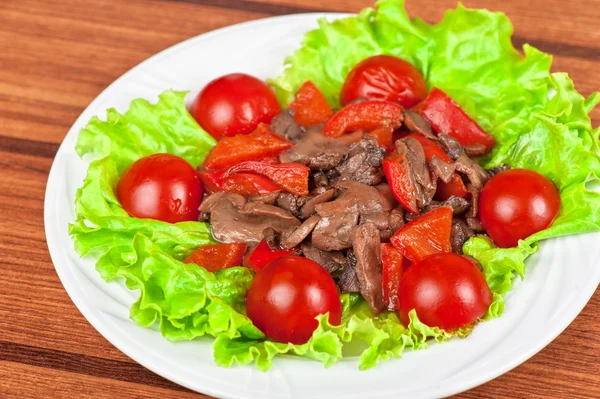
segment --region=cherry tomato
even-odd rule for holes
[[[427,85],[420,71],[408,62],[398,57],[387,55],[377,55],[363,60],[352,69],[347,76],[341,91],[340,101],[343,106],[361,98],[369,100],[384,100],[396,102],[407,108],[414,106],[427,97]]]
[[[408,313],[414,308],[420,321],[429,326],[436,326],[448,331],[456,329],[474,322],[486,313],[492,301],[492,294],[481,271],[471,261],[457,254],[439,253],[427,257],[422,260],[411,265],[404,273],[400,282],[398,295],[399,315],[402,322],[407,325],[409,321]]]
[[[117,186],[117,196],[124,209],[132,216],[139,218],[149,218],[172,223],[184,221],[196,221],[199,214],[198,208],[202,199],[203,192],[200,179],[192,166],[186,160],[174,155],[161,153],[151,155],[140,159],[132,164],[124,173]]]
[[[497,246],[505,248],[516,246],[518,241],[547,228],[552,224],[560,209],[560,195],[558,190],[548,178],[534,171],[523,169],[512,169],[500,173],[491,178],[484,187],[480,195],[479,204],[480,219],[488,234]]]
[[[307,342],[318,325],[316,316],[322,314],[329,313],[329,322],[333,325],[339,325],[341,321],[342,306],[337,287],[332,277],[318,264],[308,259],[297,256],[289,256],[274,260],[258,272],[252,282],[247,295],[247,314],[254,324],[258,328],[270,338],[282,342],[289,342],[295,344],[303,344]]]
[[[262,81],[252,76],[239,73],[235,73],[220,77],[212,81],[200,92],[191,106],[190,113],[203,128],[216,139],[225,136],[233,136],[237,134],[248,134],[254,131],[260,123],[270,123],[273,117],[280,113],[280,106],[272,90]]]

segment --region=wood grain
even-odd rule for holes
[[[182,40],[223,26],[254,19],[297,12],[330,11],[355,12],[371,4],[371,0],[330,0],[317,3],[310,0],[89,0],[3,0],[0,6],[0,288],[0,398],[24,398],[201,397],[146,370],[114,348],[81,316],[65,292],[55,272],[46,247],[43,226],[43,201],[46,181],[53,157],[70,126],[94,97],[121,74],[153,54]],[[495,380],[457,396],[461,398],[600,398],[600,325],[597,315],[600,310],[600,292],[596,292],[589,304],[563,334],[529,361]],[[486,7],[506,12],[515,25],[515,45],[529,43],[555,55],[553,70],[569,72],[581,92],[587,95],[600,87],[600,29],[600,0],[587,0],[569,4],[556,0],[509,1],[465,0],[468,7]],[[430,22],[439,20],[447,8],[456,6],[454,0],[408,0],[408,11]],[[600,110],[591,115],[597,124],[600,119]]]

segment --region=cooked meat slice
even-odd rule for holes
[[[489,178],[489,176],[485,170],[474,160],[468,157],[463,153],[459,157],[455,162],[455,166],[457,171],[465,174],[473,186],[480,191]]]
[[[469,228],[465,221],[461,219],[454,219],[452,223],[451,237],[451,241],[452,251],[458,254],[462,254],[462,248],[464,244],[468,239],[474,235],[473,230]]]
[[[297,162],[308,166],[312,169],[323,170],[328,170],[336,167],[342,160],[349,151],[349,147],[335,139],[328,137],[313,129],[309,129],[300,139],[294,147],[281,153],[280,158],[281,162]]]
[[[339,212],[330,216],[325,216],[320,219],[313,231],[312,236],[313,245],[320,249],[327,251],[348,249],[352,246],[352,231],[358,223],[359,217],[359,212]]]
[[[303,134],[303,129],[296,123],[290,110],[284,110],[278,115],[273,118],[271,122],[270,130],[274,133],[279,135],[291,141],[295,141]]]
[[[301,244],[301,250],[305,257],[319,264],[330,274],[338,270],[339,270],[347,264],[346,256],[340,251],[323,251],[314,246],[310,241],[308,241]]]
[[[510,169],[510,167],[508,164],[504,163],[503,165],[495,167],[491,169],[486,170],[489,176],[492,177],[496,175],[497,174]]]
[[[295,247],[299,245],[314,229],[317,224],[321,218],[316,215],[309,218],[303,222],[300,226],[289,229],[282,232],[281,237],[280,246],[284,249],[290,249]]]
[[[283,192],[279,194],[277,201],[277,206],[287,211],[293,215],[297,215],[299,210],[297,202],[297,198],[292,193]]]
[[[478,218],[474,217],[466,217],[466,222],[469,228],[478,233],[486,231],[485,230],[485,229],[481,222]]]
[[[382,167],[381,168],[385,150],[379,146],[379,144],[375,138],[370,136],[365,136],[357,143],[351,145],[347,158],[340,163],[336,168],[340,175],[340,180],[350,180],[373,186],[381,183],[384,179],[384,175]]]
[[[342,181],[336,185],[336,189],[342,191],[340,196],[333,201],[322,203],[315,206],[316,212],[323,217],[331,217],[343,212],[366,214],[379,212],[383,211],[383,200],[378,190],[374,187],[352,181]]]
[[[425,155],[422,145],[415,138],[406,138],[395,142],[399,154],[405,156],[413,176],[411,178],[414,182],[414,188],[416,196],[417,207],[422,208],[426,206],[431,202],[436,190],[436,184],[432,181]]]
[[[480,190],[475,187],[474,185],[468,183],[467,187],[466,187],[471,196],[471,204],[470,208],[466,214],[465,215],[466,217],[470,217],[472,218],[477,217],[478,213],[479,201]]]
[[[444,205],[450,206],[453,210],[453,215],[458,215],[463,213],[467,211],[468,210],[470,206],[470,202],[465,199],[461,197],[453,196],[452,196],[442,204],[439,206]]]
[[[300,221],[288,212],[280,208],[273,206],[255,202],[247,203],[240,207],[239,203],[233,204],[237,199],[234,194],[228,194],[222,196],[220,201],[210,208],[210,217],[212,233],[214,237],[217,241],[225,243],[238,242],[257,242],[263,239],[263,233],[265,229],[271,228],[279,233],[283,231],[300,225]]]
[[[374,187],[379,191],[382,198],[383,210],[392,210],[397,205],[397,201],[394,196],[388,184],[386,183],[381,183]]]
[[[433,133],[430,125],[428,121],[423,118],[420,114],[405,108],[402,111],[404,123],[407,128],[412,132],[420,134],[425,137],[433,140],[437,140],[437,137]]]
[[[270,249],[275,250],[280,249],[279,240],[277,233],[273,228],[269,227],[263,230],[263,237]]]
[[[346,133],[342,136],[336,139],[338,142],[348,146],[350,146],[355,143],[359,142],[363,137],[364,135],[364,131],[362,130],[357,130],[352,132]]]
[[[454,175],[456,168],[455,163],[446,163],[436,156],[433,156],[429,163],[430,168],[432,173],[439,178],[445,183],[449,183]]]
[[[467,258],[469,260],[482,272],[483,272],[483,268],[481,264],[476,259],[471,256],[467,255],[463,255],[463,257]]]
[[[320,188],[321,187],[328,187],[329,185],[329,180],[326,174],[322,172],[318,171],[320,172],[316,172],[313,176],[313,179],[316,187]]]
[[[275,192],[265,194],[250,196],[249,199],[250,201],[259,202],[270,205],[274,205],[276,203],[280,194],[279,190]]]
[[[370,223],[375,225],[380,231],[385,230],[389,228],[390,218],[390,211],[381,211],[383,212],[361,215],[360,217],[359,224],[363,224]]]
[[[458,141],[454,138],[446,134],[440,133],[437,137],[440,143],[441,143],[449,157],[455,160],[458,159],[462,152],[462,147]]]
[[[378,314],[385,308],[382,289],[382,269],[379,231],[375,225],[371,223],[367,223],[359,226],[355,229],[352,239],[352,247],[357,261],[355,271],[360,284],[360,291],[362,295],[369,304],[373,313]]]
[[[348,249],[347,254],[347,262],[345,266],[339,279],[338,284],[342,293],[353,293],[360,292],[360,284],[357,277],[356,272],[356,267],[357,261],[353,251]]]
[[[334,197],[335,193],[335,189],[330,189],[309,199],[306,202],[302,207],[299,213],[299,217],[302,219],[308,218],[315,213],[315,207],[319,204],[331,201]]]
[[[487,151],[486,152],[487,148],[485,145],[481,144],[473,144],[468,146],[464,146],[463,149],[465,153],[468,157],[479,157],[485,155]]]
[[[205,213],[210,214],[215,206],[224,201],[228,201],[232,203],[236,208],[240,208],[246,203],[246,199],[242,196],[238,194],[227,193],[223,192],[217,192],[206,197],[202,202],[199,208],[199,211]]]

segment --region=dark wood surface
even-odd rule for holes
[[[276,15],[312,11],[357,11],[370,4],[371,0],[268,0],[256,1],[234,0],[0,0],[0,398],[7,398],[120,398],[133,397],[166,398],[201,397],[144,369],[112,346],[82,317],[65,292],[53,268],[45,241],[43,222],[43,200],[47,176],[56,150],[71,125],[92,99],[121,74],[151,55],[184,39],[230,24]],[[563,334],[529,361],[497,379],[458,396],[462,398],[600,398],[600,294],[598,290],[588,305]],[[515,44],[528,42],[555,55],[554,70],[569,72],[580,91],[587,95],[600,87],[600,0],[588,0],[566,3],[560,0],[505,1],[465,0],[466,6],[505,10],[515,25]],[[439,20],[446,8],[455,6],[455,0],[408,0],[409,12],[431,22]],[[592,115],[597,126],[600,120],[600,110]]]

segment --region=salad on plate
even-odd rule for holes
[[[255,363],[260,370],[270,369],[274,356],[287,353],[317,359],[327,366],[356,353],[360,370],[375,366],[379,361],[400,357],[405,349],[425,349],[430,342],[468,336],[478,322],[501,315],[514,278],[525,276],[525,259],[538,250],[541,239],[600,230],[600,195],[591,188],[600,173],[599,129],[593,129],[588,114],[600,100],[597,93],[586,99],[578,93],[565,73],[550,74],[551,57],[526,44],[520,53],[511,44],[512,27],[504,14],[458,7],[436,25],[409,18],[400,0],[383,0],[358,15],[332,21],[320,20],[318,29],[307,33],[300,48],[286,59],[282,75],[265,81],[240,72],[217,77],[200,90],[186,109],[183,92],[167,90],[155,104],[138,98],[124,114],[110,108],[105,121],[94,117],[81,132],[75,145],[79,154],[91,160],[84,183],[76,194],[76,219],[69,227],[78,254],[97,257],[96,269],[107,282],[119,278],[141,295],[131,308],[130,318],[144,327],[158,325],[165,338],[176,341],[212,336],[215,362],[221,366]]]

